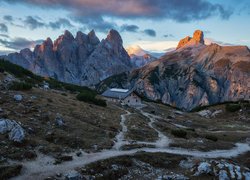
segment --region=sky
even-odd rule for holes
[[[250,0],[0,0],[0,54],[4,54],[26,48],[32,48],[48,37],[54,40],[67,29],[75,35],[78,30],[87,33],[94,29],[98,37],[101,39],[105,38],[110,29],[115,29],[120,32],[125,47],[132,45],[138,45],[149,51],[162,52],[176,46],[179,40],[187,36],[192,36],[193,32],[197,29],[203,30],[208,42],[215,42],[222,45],[246,45],[250,47]]]

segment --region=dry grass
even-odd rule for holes
[[[2,91],[0,93],[1,97],[0,102],[0,106],[3,110],[0,116],[18,121],[22,124],[26,131],[26,141],[23,143],[21,148],[16,146],[9,142],[6,136],[0,135],[1,142],[6,146],[0,146],[0,155],[5,155],[12,158],[14,156],[22,158],[24,153],[34,147],[45,153],[69,151],[72,149],[76,149],[80,148],[91,151],[112,147],[114,138],[120,127],[120,116],[123,112],[114,106],[109,104],[108,107],[103,107],[92,105],[76,100],[75,94],[67,93],[62,96],[62,92],[53,90],[47,91],[34,88],[30,92]],[[55,120],[57,113],[61,114],[65,122],[65,126],[61,127],[57,127]],[[22,94],[24,98],[22,102],[15,102],[12,97],[16,94]],[[9,148],[13,146],[11,153],[9,153]],[[37,97],[32,99],[32,96]]]

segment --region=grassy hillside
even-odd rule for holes
[[[10,89],[15,90],[26,90],[30,89],[35,86],[40,86],[44,84],[44,83],[48,83],[50,88],[53,89],[62,90],[66,90],[72,92],[78,92],[82,98],[76,98],[79,100],[91,103],[102,106],[106,106],[106,102],[102,100],[96,98],[97,92],[87,87],[80,86],[72,84],[61,82],[56,80],[52,78],[46,78],[36,75],[30,71],[22,67],[12,63],[3,59],[0,59],[0,72],[5,72],[5,71],[13,75],[17,78],[21,80],[23,82],[14,82],[10,88]]]

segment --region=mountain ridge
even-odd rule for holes
[[[246,100],[250,100],[250,52],[247,46],[220,46],[216,44],[212,44],[207,46],[199,41],[190,43],[188,42],[174,51],[168,53],[157,60],[150,63],[141,68],[135,70],[128,74],[124,74],[119,83],[112,82],[110,85],[103,82],[99,88],[100,90],[106,87],[117,87],[121,86],[125,88],[135,88],[138,94],[151,100],[157,101],[177,107],[188,111],[198,106],[204,106],[229,101]]]
[[[91,86],[97,83],[111,75],[130,70],[132,66],[129,56],[123,47],[123,42],[121,36],[117,31],[112,29],[109,33],[106,38],[100,41],[93,30],[86,34],[79,31],[75,37],[67,30],[53,42],[49,37],[41,45],[36,45],[33,52],[27,48],[19,52],[21,53],[12,53],[3,57],[6,59],[15,64],[17,64],[39,75],[52,77],[61,81],[80,85]]]

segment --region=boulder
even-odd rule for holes
[[[82,180],[83,179],[81,175],[81,174],[76,171],[71,171],[65,175],[65,179],[68,180]]]
[[[22,129],[21,125],[16,122],[17,121],[6,119],[0,119],[0,134],[10,133],[7,135],[9,135],[9,139],[15,142],[19,142],[19,143],[23,141],[25,137],[25,132],[23,128]]]
[[[203,111],[199,111],[198,113],[201,117],[210,118],[212,114],[213,113],[209,110],[201,110]]]
[[[60,127],[65,125],[65,123],[63,118],[61,114],[57,113],[57,115],[55,119],[56,125]]]

